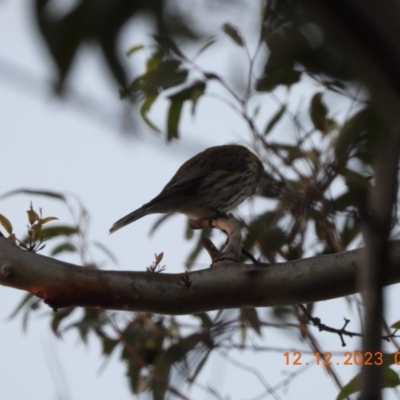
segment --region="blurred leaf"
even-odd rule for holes
[[[347,399],[350,395],[359,391],[360,389],[360,374],[358,374],[352,379],[342,388],[337,397],[336,400],[342,400]]]
[[[204,77],[208,80],[214,80],[221,81],[221,78],[216,74],[212,72],[204,72]]]
[[[51,328],[53,332],[57,337],[61,337],[61,334],[59,330],[59,327],[62,321],[70,315],[77,308],[73,307],[67,307],[60,310],[53,314],[53,317],[51,323]]]
[[[85,308],[83,316],[80,320],[69,325],[64,328],[64,331],[74,328],[77,330],[83,343],[87,344],[88,335],[91,331],[95,331],[101,328],[104,323],[101,318],[101,312],[100,310]]]
[[[284,54],[277,52],[272,52],[269,56],[264,68],[264,76],[268,76],[274,74],[278,72],[287,71],[294,71],[295,65],[294,59],[292,54]]]
[[[214,37],[213,37],[208,41],[199,49],[195,55],[194,54],[193,60],[197,58],[200,55],[209,47],[216,42],[216,38]]]
[[[11,235],[13,231],[13,228],[11,223],[4,215],[0,214],[0,223],[4,228],[7,232],[7,233]]]
[[[187,87],[167,97],[173,101],[178,101],[182,102],[190,100],[192,101],[192,115],[194,115],[196,106],[199,99],[205,92],[206,84],[204,81],[195,81],[194,83]]]
[[[321,160],[321,151],[315,148],[313,148],[305,152],[305,156],[314,166],[315,167],[319,167]]]
[[[158,265],[162,260],[164,255],[164,253],[162,252],[157,255],[155,255],[155,260]]]
[[[306,308],[309,314],[312,315],[314,310],[315,304],[316,303],[307,303],[306,306]]]
[[[164,35],[163,36],[159,35],[153,35],[153,37],[162,47],[167,49],[171,51],[181,58],[186,60],[186,58],[177,45],[172,39],[170,36]]]
[[[27,293],[8,318],[9,319],[13,319],[19,312],[23,312],[22,320],[22,324],[23,332],[26,333],[28,326],[29,319],[31,312],[37,309],[42,300],[30,293]]]
[[[9,319],[13,319],[22,309],[25,306],[33,299],[31,298],[35,298],[37,299],[34,295],[30,293],[26,293],[23,297],[19,304],[18,304],[14,310],[8,318]]]
[[[349,199],[355,207],[359,208],[359,207],[363,208],[366,204],[368,193],[370,187],[370,183],[368,179],[364,176],[352,170],[346,169],[344,175],[345,181],[347,186],[348,186],[350,198]]]
[[[188,221],[186,225],[185,236],[184,234],[185,239],[191,240],[194,236],[194,231],[190,226],[190,221],[188,218]]]
[[[127,373],[129,380],[131,389],[133,393],[139,393],[147,388],[148,385],[141,380],[141,372],[144,367],[152,364],[166,351],[163,347],[164,339],[167,333],[163,325],[163,320],[155,321],[144,314],[138,312],[135,319],[128,324],[123,332],[124,342],[123,350],[121,354],[121,358],[126,361],[128,369]],[[156,382],[161,386],[164,386],[158,381]]]
[[[77,250],[77,249],[75,245],[71,243],[65,242],[53,248],[50,253],[53,257],[54,256],[63,252],[76,252]]]
[[[180,120],[183,103],[183,101],[175,100],[170,102],[170,107],[168,112],[167,127],[167,141],[170,141],[179,137],[178,128],[179,122]]]
[[[119,341],[119,340],[108,338],[110,337],[105,336],[101,338],[102,346],[102,351],[104,355],[109,356],[110,356],[113,351],[120,342]]]
[[[17,240],[15,234],[12,234],[8,236],[7,239],[9,241],[14,245],[17,245]]]
[[[296,57],[297,58],[302,57],[310,51],[311,47],[309,42],[302,32],[292,26],[287,25],[281,27],[265,37],[265,40],[268,47],[272,54],[277,54],[283,57],[291,57],[294,63]]]
[[[339,169],[343,168],[346,164],[349,158],[355,156],[355,149],[359,143],[359,139],[363,132],[365,133],[366,129],[367,129],[368,117],[370,110],[367,108],[360,111],[349,119],[343,126],[340,131],[336,142],[335,151],[338,167]]]
[[[253,308],[248,307],[244,308],[240,308],[240,319],[245,325],[250,326],[261,338],[261,322],[258,316],[258,312],[256,308]]]
[[[60,236],[70,236],[78,233],[78,229],[75,227],[70,226],[66,225],[58,225],[60,226],[55,226],[41,229],[41,238],[44,239],[48,239]]]
[[[400,329],[400,321],[398,321],[390,326],[392,327],[390,328],[396,329],[398,329],[396,330]]]
[[[272,312],[274,317],[282,321],[288,321],[294,317],[295,317],[295,315],[294,308],[289,306],[277,306],[272,308]]]
[[[202,250],[203,249],[202,240],[203,238],[207,238],[211,237],[212,233],[212,229],[208,228],[209,229],[202,229],[200,234],[197,238],[197,241],[194,248],[188,257],[185,264],[187,268],[187,269],[191,269],[198,256]]]
[[[127,51],[126,52],[126,56],[130,57],[130,56],[139,51],[143,49],[145,47],[142,45],[137,45],[132,47]]]
[[[203,83],[203,88],[197,87],[196,90],[193,90],[191,95],[192,105],[191,111],[192,115],[195,115],[196,109],[196,107],[198,103],[198,101],[204,93],[205,87],[205,83]]]
[[[94,44],[102,53],[104,61],[115,79],[121,87],[125,87],[126,79],[125,68],[120,59],[119,54],[118,38],[127,21],[140,10],[144,8],[155,14],[158,5],[149,6],[129,1],[117,1],[100,3],[96,1],[80,1],[57,11],[56,15],[48,10],[49,1],[36,0],[31,2],[35,6],[31,11],[37,19],[37,28],[45,41],[52,58],[57,68],[57,91],[62,94],[63,85],[69,74],[80,48],[89,41]]]
[[[94,240],[93,245],[103,251],[109,258],[109,259],[117,265],[118,265],[118,261],[115,255],[105,246],[101,243],[97,241],[95,241]]]
[[[45,224],[49,222],[54,220],[58,220],[58,218],[54,217],[46,217],[42,219],[41,218],[40,223],[44,225]]]
[[[191,375],[190,378],[190,382],[195,382],[196,379],[198,375],[201,371],[205,364],[208,358],[211,353],[211,348],[209,351],[205,352],[203,356],[197,364],[197,365],[194,371]]]
[[[360,374],[357,374],[349,383],[344,386],[337,396],[336,400],[344,400],[352,394],[358,392],[360,389]],[[400,385],[400,381],[399,377],[395,371],[388,367],[385,372],[384,380],[382,388],[394,388]]]
[[[355,206],[354,198],[352,193],[348,191],[346,191],[346,192],[340,195],[336,198],[331,201],[331,203],[336,211],[344,211],[351,208]]]
[[[268,211],[254,219],[248,226],[249,235],[257,238],[257,242],[260,248],[264,255],[266,255],[277,252],[283,245],[287,243],[288,239],[287,235],[277,224],[275,211]],[[246,243],[250,239],[246,238],[243,243],[244,247],[247,248]]]
[[[154,364],[155,368],[155,372],[167,382],[168,382],[172,365],[179,362],[184,362],[190,352],[194,351],[195,347],[201,343],[204,335],[199,333],[195,333],[181,339],[159,354]],[[159,381],[153,378],[151,384],[155,400],[156,399],[162,399],[165,393],[166,387],[165,385],[160,385]],[[200,366],[204,365],[204,360],[197,365]],[[199,370],[195,373],[198,374]]]
[[[31,239],[32,237],[33,241],[37,241],[38,239],[43,237],[42,234],[42,225],[40,224],[36,224],[32,226],[32,234]],[[28,240],[28,236],[27,239],[25,240]]]
[[[146,65],[146,69],[147,73],[149,71],[155,70],[158,68],[162,61],[164,56],[164,51],[161,49],[156,49],[158,50],[152,53],[152,54],[148,59]]]
[[[359,226],[354,219],[354,218],[349,217],[351,218],[347,218],[344,226],[340,235],[342,243],[345,249],[360,233],[360,228]]]
[[[193,314],[192,316],[201,320],[202,324],[203,327],[207,327],[207,328],[212,326],[213,324],[213,322],[209,315],[205,312],[201,312],[203,313]]]
[[[295,83],[299,82],[302,73],[300,71],[292,70],[286,70],[284,71],[280,71],[264,77],[257,83],[256,88],[257,91],[264,91],[269,92],[276,88],[277,86],[282,85],[290,86]]]
[[[173,94],[168,96],[169,99],[173,101],[182,101],[193,100],[194,97],[198,97],[198,93],[203,94],[205,89],[206,85],[204,81],[197,80],[192,84]]]
[[[31,225],[33,224],[40,219],[38,214],[32,209],[32,205],[31,204],[31,209],[27,211],[28,216],[28,220]]]
[[[346,88],[346,87],[343,81],[337,80],[323,80],[323,84],[328,88],[332,90],[334,88],[340,89],[341,90],[345,90]]]
[[[182,63],[177,60],[170,60],[168,59],[163,61],[154,69],[152,69],[134,80],[128,90],[135,92],[141,92],[147,95],[157,95],[161,93],[161,91],[183,84],[186,80],[188,76],[188,70],[182,67]]]
[[[280,154],[281,156],[284,160],[283,160],[287,165],[291,165],[296,159],[303,158],[304,156],[302,150],[299,146],[293,145],[295,146],[278,143],[272,143],[271,142],[270,147]]]
[[[156,95],[151,95],[147,96],[140,109],[140,112],[142,117],[148,126],[155,131],[159,133],[162,131],[155,125],[152,122],[148,117],[147,115],[156,99],[158,98],[158,94],[154,94]]]
[[[175,215],[174,213],[167,213],[169,214],[165,214],[158,218],[154,224],[151,228],[149,233],[150,237],[159,227],[162,223],[171,217]]]
[[[271,132],[274,127],[280,120],[284,114],[286,110],[286,106],[284,103],[271,119],[268,123],[264,131],[264,135],[266,135]]]
[[[238,45],[242,47],[244,46],[244,41],[240,33],[237,28],[233,25],[229,23],[225,23],[222,28],[225,33],[226,34]]]
[[[7,192],[0,196],[0,199],[4,199],[8,197],[20,194],[31,195],[38,195],[57,199],[66,202],[67,200],[65,196],[57,192],[41,190],[23,189],[17,189]]]
[[[323,93],[319,92],[312,97],[310,109],[310,117],[316,129],[322,132],[326,132],[327,128],[327,116],[328,110],[326,106],[322,100]]]

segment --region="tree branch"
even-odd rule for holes
[[[305,303],[341,297],[357,292],[356,278],[358,269],[363,268],[366,251],[362,249],[272,265],[239,264],[231,261],[223,261],[213,268],[186,273],[176,274],[124,271],[107,271],[78,266],[19,249],[0,236],[0,284],[6,286],[28,291],[41,298],[54,309],[71,306],[76,306],[135,311],[146,311],[172,315],[189,314],[219,309],[247,307],[261,307]],[[400,240],[390,243],[388,275],[385,284],[400,283]],[[185,285],[189,276],[191,284]]]

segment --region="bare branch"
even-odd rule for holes
[[[120,310],[143,311],[179,315],[219,309],[246,307],[260,307],[306,303],[345,296],[357,292],[356,281],[357,270],[363,267],[365,253],[364,249],[316,257],[264,267],[263,265],[241,264],[229,261],[219,262],[217,267],[192,272],[188,274],[172,274],[124,271],[104,271],[74,265],[22,250],[0,237],[0,284],[28,291],[43,299],[54,309],[71,306],[78,306]],[[389,256],[390,262],[386,284],[400,283],[400,241],[391,242]],[[181,283],[190,276],[190,286]]]
[[[306,318],[308,323],[311,323],[319,329],[319,331],[324,331],[332,333],[336,333],[339,337],[341,341],[342,346],[345,347],[346,343],[344,340],[343,336],[354,337],[363,337],[366,335],[358,332],[354,332],[346,330],[347,325],[351,322],[349,319],[344,318],[344,324],[342,328],[334,328],[323,323],[319,317],[313,317],[307,310],[303,305],[298,305],[303,312]],[[384,340],[388,342],[395,338],[400,337],[396,334],[396,330],[392,331],[387,330],[387,335],[380,336],[380,340]]]

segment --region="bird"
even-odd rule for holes
[[[149,214],[164,213],[182,213],[193,219],[211,219],[219,217],[226,217],[229,212],[255,193],[259,185],[264,172],[263,164],[255,154],[242,145],[222,145],[208,148],[191,158],[183,164],[159,194],[149,202],[115,222],[110,229],[110,234],[135,221]]]

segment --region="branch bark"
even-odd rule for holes
[[[215,267],[188,273],[174,274],[126,271],[110,271],[98,270],[67,263],[19,249],[0,236],[0,285],[7,286],[28,291],[41,298],[54,309],[71,306],[77,306],[119,310],[142,311],[178,315],[195,313],[219,309],[247,307],[264,307],[282,305],[288,305],[325,300],[346,296],[357,292],[356,276],[365,264],[366,251],[362,249],[271,265],[240,264],[229,261],[222,261]],[[390,242],[388,275],[384,285],[392,284],[400,282],[400,241]]]

